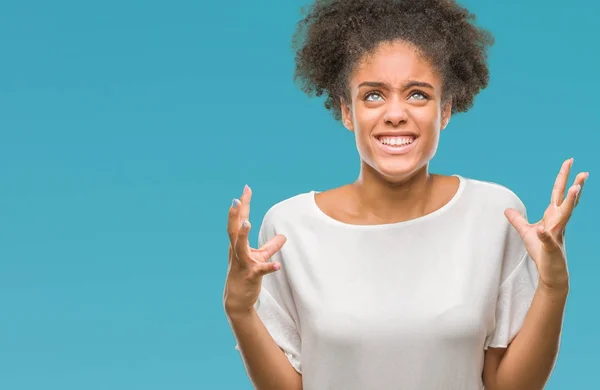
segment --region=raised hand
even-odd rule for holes
[[[517,211],[513,209],[507,209],[504,214],[520,235],[530,256],[537,266],[541,286],[560,291],[568,291],[569,281],[564,240],[566,227],[574,209],[579,201],[583,186],[590,173],[584,172],[577,174],[573,185],[569,188],[565,198],[565,191],[570,170],[573,163],[573,158],[564,162],[554,184],[550,204],[545,211],[543,217],[539,222],[531,224]]]
[[[263,276],[276,271],[280,268],[280,264],[276,262],[269,262],[270,258],[279,251],[286,241],[285,235],[276,235],[259,249],[255,249],[250,246],[248,239],[251,226],[249,219],[252,190],[246,185],[240,200],[234,199],[229,211],[228,225],[227,230],[230,239],[229,252],[229,264],[223,299],[225,310],[228,315],[234,315],[238,313],[246,313],[252,309],[259,296]]]

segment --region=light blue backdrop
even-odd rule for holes
[[[258,226],[267,207],[287,197],[313,189],[326,189],[355,179],[359,165],[353,139],[321,106],[322,101],[308,99],[292,85],[293,57],[289,41],[299,15],[300,1],[108,1],[101,2],[4,0],[0,6],[0,389],[13,390],[250,389],[222,308],[221,298],[226,268],[226,214],[232,198],[239,195],[245,182],[254,188],[252,222]],[[583,389],[595,385],[600,364],[599,314],[598,209],[600,175],[598,101],[600,59],[598,53],[600,3],[592,0],[553,1],[543,0],[516,1],[469,0],[464,2],[497,37],[491,53],[492,82],[469,114],[456,116],[443,134],[433,171],[498,182],[512,188],[524,201],[532,218],[539,218],[548,202],[554,178],[563,159],[575,156],[575,169],[591,171],[582,201],[571,222],[568,241],[572,286],[559,361],[548,389]]]

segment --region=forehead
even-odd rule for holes
[[[392,85],[404,84],[408,80],[416,80],[428,82],[435,86],[440,82],[439,76],[428,60],[412,45],[399,41],[386,42],[379,45],[371,52],[360,60],[352,73],[351,84],[355,85],[365,81],[384,81]]]

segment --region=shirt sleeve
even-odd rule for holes
[[[495,326],[493,332],[486,338],[485,349],[489,347],[498,348],[506,348],[519,332],[523,324],[537,287],[537,270],[535,264],[531,258],[526,253],[523,257],[511,275],[499,286],[495,315]]]
[[[489,347],[498,348],[506,348],[514,339],[522,327],[537,287],[538,279],[537,267],[527,252],[520,237],[510,223],[507,228],[507,235],[501,282],[498,291],[496,302],[494,328],[486,337],[484,347],[487,351]],[[516,209],[526,217],[526,209],[519,200]]]
[[[255,306],[258,315],[273,339],[286,355],[290,363],[298,373],[302,374],[301,355],[301,340],[297,325],[298,317],[291,288],[286,275],[285,261],[280,251],[273,256],[269,261],[278,262],[283,266],[280,270],[263,277],[260,294]],[[271,217],[268,212],[259,231],[258,248],[270,240],[276,233],[271,222]],[[237,343],[235,349],[239,350]]]

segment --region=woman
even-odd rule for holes
[[[440,134],[454,113],[468,111],[477,93],[488,85],[486,49],[493,42],[488,32],[475,26],[472,14],[450,0],[318,0],[301,22],[296,37],[296,76],[307,93],[326,96],[325,105],[355,137],[361,160],[357,181],[325,192],[307,192],[278,203],[267,212],[259,233],[259,249],[251,249],[248,242],[251,190],[247,186],[229,210],[228,232],[231,240],[224,306],[250,379],[258,389],[445,389],[533,390],[543,388],[551,372],[558,349],[563,314],[569,286],[564,247],[564,231],[588,174],[579,173],[565,195],[572,158],[563,164],[552,191],[551,201],[540,223],[528,224],[524,206],[514,193],[499,185],[462,177],[431,174],[427,168],[436,151]]]

